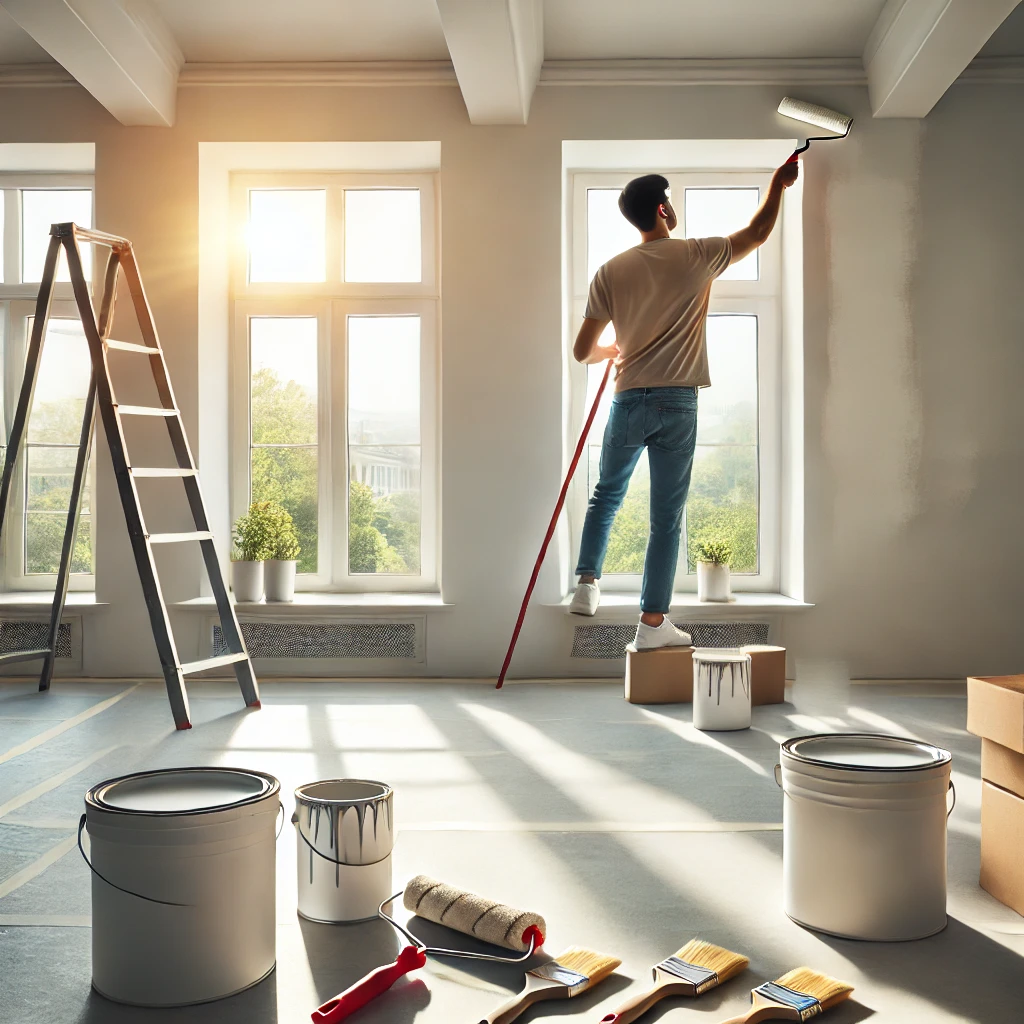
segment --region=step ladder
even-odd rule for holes
[[[0,490],[0,536],[9,500],[15,469],[25,439],[61,248],[66,252],[73,292],[89,348],[92,366],[46,644],[43,648],[0,654],[0,664],[43,659],[39,690],[48,690],[53,673],[58,631],[66,598],[75,539],[97,407],[107,439],[119,493],[176,727],[180,730],[192,728],[183,677],[228,665],[232,666],[247,707],[260,708],[257,682],[224,581],[202,498],[196,465],[191,452],[130,240],[84,228],[69,222],[52,225],[26,361],[25,373],[7,447]],[[184,664],[179,660],[153,554],[154,546],[194,543],[200,546],[220,620],[221,631],[228,654]],[[180,478],[191,510],[194,529],[178,533],[149,533],[143,515],[137,480],[155,478]],[[136,467],[130,463],[123,426],[126,417],[161,417],[166,425],[177,466],[169,468]],[[128,352],[148,359],[160,402],[156,407],[123,405],[116,401],[107,358],[109,351]],[[143,344],[111,340],[119,267],[123,272],[143,339]],[[97,319],[82,267],[79,243],[91,243],[109,250]]]

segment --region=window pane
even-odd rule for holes
[[[646,449],[642,454],[632,475],[625,499],[613,523],[603,570],[604,574],[642,574],[649,529],[650,476]],[[591,495],[599,479],[600,445],[589,445],[589,485]]]
[[[726,236],[746,226],[756,212],[759,201],[759,188],[685,188],[685,237],[694,238]],[[723,280],[758,280],[758,254],[756,250],[742,260],[726,269],[720,277]]]
[[[588,281],[592,279],[600,266],[616,255],[639,244],[640,240],[637,230],[624,218],[618,208],[619,189],[587,189],[587,271]]]
[[[27,446],[27,510],[32,511],[57,511],[66,512],[69,506],[74,473],[78,452],[78,447],[47,447]],[[89,476],[87,472],[83,490],[81,512],[88,513],[90,508]]]
[[[251,495],[253,501],[276,501],[293,516],[301,548],[297,569],[298,573],[316,573],[318,566],[318,450],[316,446],[306,447],[258,447],[251,450]]]
[[[707,318],[707,348],[712,386],[702,390],[700,395],[697,439],[699,444],[726,443],[756,443],[758,436],[758,400],[757,317],[753,315],[713,315]]]
[[[349,451],[350,476],[349,513],[349,571],[353,574],[384,574],[419,575],[421,571],[421,525],[420,448],[411,446],[350,446]]]
[[[345,190],[345,280],[351,282],[421,282],[421,224],[420,193],[418,189]]]
[[[40,366],[28,428],[28,443],[78,444],[91,371],[88,347],[80,320],[51,318],[47,323]],[[27,331],[32,331],[34,316],[27,319]]]
[[[249,192],[249,280],[253,282],[311,282],[324,281],[326,277],[326,190],[254,189]]]
[[[63,512],[29,512],[26,516],[26,550],[25,555],[26,575],[54,574],[58,572],[67,515]],[[72,558],[71,573],[76,574],[93,574],[90,515],[81,515],[79,521]]]
[[[420,318],[415,316],[371,317],[350,315],[348,322],[349,439],[351,444],[418,444],[420,439]]]
[[[63,190],[51,189],[26,189],[21,191],[22,215],[22,281],[35,283],[41,281],[47,249],[50,241],[50,228],[53,223],[73,222],[82,227],[92,227],[92,191],[88,189]],[[92,275],[92,245],[82,243],[80,249],[84,273],[87,279]],[[65,256],[62,252],[58,261],[58,270],[55,280],[68,281],[70,277]]]
[[[318,320],[314,317],[251,317],[250,324],[251,424],[252,444],[317,444]]]
[[[756,573],[758,569],[758,467],[757,447],[753,445],[710,446],[697,445],[690,491],[686,509],[686,525],[689,573],[695,572],[694,546],[697,540],[704,538],[720,539],[728,542],[733,552],[731,568],[734,573]]]

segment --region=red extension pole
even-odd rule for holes
[[[585,423],[559,494],[556,505],[541,546],[518,616],[507,652],[498,677],[496,688],[502,688],[523,624],[528,605],[559,516],[562,510],[570,483],[579,463],[588,435],[596,415],[600,402],[609,379],[613,361],[609,359],[592,406]]]

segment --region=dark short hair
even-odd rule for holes
[[[642,231],[649,231],[654,228],[657,218],[659,206],[667,202],[668,179],[658,174],[648,174],[629,181],[622,191],[618,201],[620,212],[633,226]]]

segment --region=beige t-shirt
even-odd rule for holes
[[[663,238],[643,243],[616,256],[600,267],[591,283],[585,317],[612,321],[620,353],[617,363],[616,392],[639,387],[710,386],[705,330],[711,284],[729,265],[732,253],[730,239],[723,237],[695,239]]]

